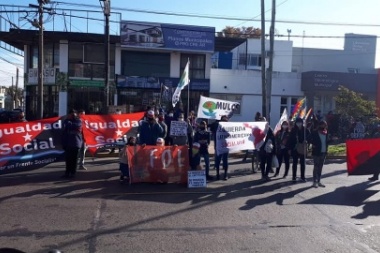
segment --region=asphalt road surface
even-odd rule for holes
[[[27,252],[46,253],[51,249],[59,249],[65,252],[233,252],[345,252],[380,252],[380,225],[379,182],[369,182],[366,176],[347,176],[345,161],[330,161],[323,169],[325,188],[311,188],[312,165],[308,163],[306,170],[309,182],[293,184],[289,179],[276,178],[269,182],[262,182],[259,174],[252,174],[248,163],[241,163],[239,159],[231,159],[230,172],[231,178],[227,181],[211,181],[205,189],[189,189],[185,186],[173,184],[162,185],[158,184],[121,185],[118,181],[118,164],[115,158],[105,158],[87,162],[88,171],[79,171],[75,181],[60,180],[64,167],[64,163],[55,163],[37,170],[4,175],[0,175],[0,247],[13,247]]]

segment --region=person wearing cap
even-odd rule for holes
[[[147,120],[142,122],[139,128],[139,144],[143,146],[148,145],[156,145],[156,140],[162,135],[163,131],[162,127],[158,124],[155,118],[155,114],[153,110],[149,110],[147,113]]]
[[[297,170],[298,162],[299,160],[300,166],[301,182],[306,182],[305,173],[305,164],[306,142],[306,131],[303,125],[303,120],[300,118],[296,118],[294,126],[291,130],[287,144],[288,149],[290,154],[292,158],[292,181],[296,183]]]
[[[62,145],[65,152],[65,159],[66,167],[65,174],[62,176],[65,178],[71,178],[75,177],[77,167],[77,163],[79,156],[79,151],[82,146],[83,142],[82,126],[82,122],[78,116],[76,111],[72,109],[67,116],[63,123]]]
[[[157,138],[156,142],[156,146],[165,146],[165,142],[163,138]]]
[[[211,139],[211,135],[209,131],[207,131],[207,124],[205,121],[201,121],[203,122],[200,122],[199,127],[195,133],[194,138],[194,142],[199,144],[200,145],[199,152],[199,161],[201,157],[203,157],[205,164],[206,179],[211,181],[212,177],[209,174],[210,161],[209,160],[209,153],[208,149]]]

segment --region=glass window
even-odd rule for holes
[[[83,61],[83,48],[82,44],[70,43],[69,46],[69,62],[82,63]]]
[[[189,72],[190,79],[205,79],[205,55],[197,54],[181,54],[180,73],[182,74],[185,67],[188,61],[189,59],[190,61]]]
[[[170,53],[137,52],[131,51],[122,51],[121,56],[121,61],[122,75],[128,76],[157,77],[166,77],[170,76]]]

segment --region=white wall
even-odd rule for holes
[[[262,100],[261,77],[261,72],[249,70],[235,70],[215,69],[211,69],[210,86],[210,97],[213,97],[212,94],[238,94],[242,95],[241,114],[233,116],[232,121],[253,121],[256,111],[262,112]],[[296,73],[274,73],[272,77],[271,115],[270,114],[271,126],[274,127],[280,117],[281,97],[303,97],[304,95],[301,89],[301,77]],[[290,109],[290,104],[288,104],[288,112]]]
[[[293,41],[287,41],[275,40],[274,43],[273,71],[282,72],[291,72],[292,60],[292,51]],[[233,60],[232,69],[245,69],[246,65],[238,65],[239,55],[242,54],[252,54],[261,55],[261,39],[248,39],[248,46],[244,43],[232,50],[233,56]],[[268,51],[270,50],[269,40],[265,40],[265,50]],[[253,67],[248,65],[246,69],[252,69],[261,70],[261,67],[257,66],[258,67]],[[265,64],[267,68],[269,64],[269,58],[266,58]]]

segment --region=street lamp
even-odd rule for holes
[[[110,52],[110,36],[109,31],[110,31],[109,27],[110,7],[110,0],[99,0],[105,17],[105,39],[104,43],[105,49],[105,82],[104,86],[105,90],[104,95],[105,97],[104,102],[104,106],[103,110],[105,114],[107,113],[109,104],[109,72]]]

